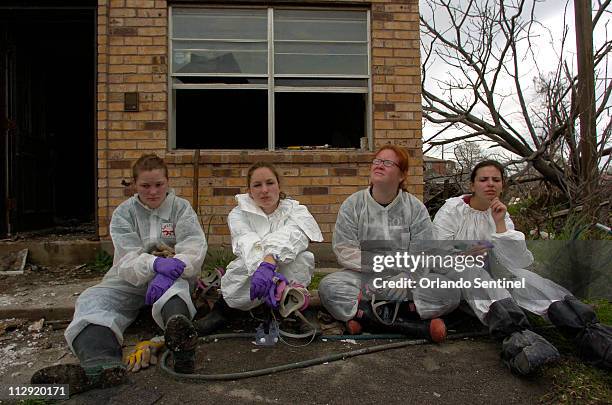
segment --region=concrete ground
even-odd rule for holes
[[[372,403],[395,404],[463,404],[519,404],[538,403],[538,399],[547,392],[550,383],[539,378],[525,379],[514,377],[500,363],[497,343],[486,338],[451,341],[440,345],[426,344],[364,355],[326,364],[259,377],[232,381],[178,381],[168,375],[158,366],[130,374],[128,384],[104,390],[99,389],[73,396],[66,404],[148,404],[267,403],[335,404]],[[280,343],[272,348],[261,348],[254,345],[250,339],[234,339],[200,344],[197,354],[197,372],[203,374],[232,373],[285,364],[390,342],[388,341],[316,341],[306,347],[296,348]],[[27,324],[0,339],[0,350],[4,365],[0,370],[0,385],[27,383],[35,370],[54,364],[75,362],[76,358],[69,352],[63,339],[63,330],[53,330],[48,326],[39,332],[27,331]],[[135,343],[156,333],[151,323],[145,319],[127,331],[125,353],[129,352]]]
[[[178,381],[165,374],[158,366],[129,375],[128,384],[104,390],[99,389],[73,396],[66,404],[138,404],[275,403],[330,404],[377,403],[390,404],[453,404],[457,403],[486,404],[519,404],[538,403],[539,398],[551,389],[551,382],[539,377],[524,379],[513,376],[500,362],[498,343],[486,338],[451,341],[438,345],[428,344],[384,351],[302,369],[287,371],[271,375],[240,380],[192,382]],[[54,364],[76,362],[76,358],[69,351],[63,337],[66,320],[70,319],[76,299],[84,289],[98,282],[102,276],[74,263],[56,266],[28,268],[25,274],[17,276],[0,276],[0,386],[28,383],[35,370]],[[230,373],[274,366],[382,344],[390,341],[358,341],[354,342],[316,341],[306,347],[296,348],[279,343],[274,348],[259,348],[248,339],[233,339],[200,345],[197,354],[198,372],[203,374]],[[128,353],[139,340],[151,337],[160,332],[145,315],[126,331],[124,353]],[[246,323],[241,331],[252,332],[254,326]]]

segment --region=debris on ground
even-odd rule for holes
[[[11,252],[1,257],[0,258],[0,275],[16,275],[23,274],[26,262],[28,252],[28,248],[21,250],[17,252]]]
[[[8,318],[10,319],[0,319],[0,336],[8,332],[10,332],[21,327],[22,326],[27,323],[27,319],[12,318]]]
[[[33,323],[28,327],[28,331],[31,332],[39,332],[43,329],[44,325],[44,318],[41,318],[41,319]]]

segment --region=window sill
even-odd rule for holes
[[[342,148],[336,149],[331,148],[323,150],[318,149],[312,150],[288,150],[266,151],[261,150],[248,151],[200,150],[199,164],[225,164],[229,163],[244,164],[251,164],[260,161],[276,163],[370,163],[372,158],[372,151]],[[164,160],[170,164],[190,164],[194,163],[194,151],[180,150],[182,151],[168,151],[165,156]]]

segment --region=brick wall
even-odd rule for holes
[[[112,210],[133,191],[124,184],[131,181],[131,163],[144,152],[153,152],[165,157],[171,168],[171,185],[179,195],[191,200],[193,196],[193,151],[167,151],[167,135],[168,6],[166,0],[98,0],[98,207],[99,235],[106,238]],[[213,245],[230,242],[226,221],[227,214],[235,204],[233,194],[245,191],[246,168],[257,160],[273,161],[279,168],[282,176],[282,187],[285,192],[308,206],[321,226],[326,242],[330,242],[337,211],[342,201],[352,193],[367,186],[371,153],[360,151],[335,153],[331,151],[222,152],[206,151],[199,160],[199,211],[205,231],[210,227],[209,242]],[[371,0],[371,13],[373,126],[374,146],[393,143],[407,147],[410,155],[410,192],[422,198],[423,187],[418,8],[418,0],[389,1]],[[139,92],[140,112],[123,112],[123,101],[125,92]],[[343,4],[342,0],[335,0],[334,4]]]

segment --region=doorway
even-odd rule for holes
[[[0,234],[5,236],[28,231],[95,221],[96,193],[95,107],[96,53],[96,1],[58,2],[19,1],[3,3],[0,8],[0,129],[3,175],[0,180],[1,206]]]

